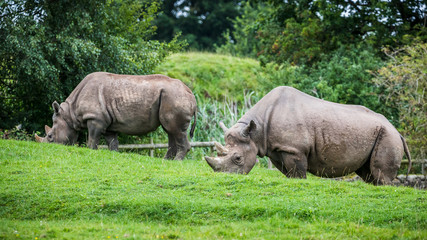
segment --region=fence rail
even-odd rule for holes
[[[412,161],[412,165],[417,164],[421,164],[421,169],[422,175],[426,175],[426,169],[427,163],[427,159],[413,159]],[[402,160],[401,164],[407,164],[410,162],[407,160]]]
[[[120,145],[119,143],[119,149],[149,149],[150,151],[150,156],[153,157],[154,155],[154,151],[155,149],[168,148],[168,144],[162,143],[160,143],[154,144],[152,138],[150,144],[126,144]],[[213,150],[215,149],[214,146],[214,142],[190,142],[190,146],[193,147],[209,147]],[[109,147],[106,145],[99,145],[98,148],[102,149],[106,149]]]
[[[127,144],[119,145],[119,149],[155,149],[168,148],[168,144],[163,143],[159,143],[153,144],[155,143],[151,143],[149,144]],[[214,142],[190,142],[191,147],[214,147]],[[105,145],[99,145],[98,147],[101,149],[105,149],[109,147]]]

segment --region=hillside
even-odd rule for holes
[[[160,65],[155,70],[156,73],[164,74],[181,80],[187,84],[197,96],[205,98],[211,98],[222,101],[226,98],[239,101],[243,101],[244,91],[248,92],[255,91],[260,94],[264,95],[266,87],[260,79],[263,78],[265,70],[260,67],[259,62],[253,59],[228,56],[219,54],[198,52],[189,52],[185,53],[177,53],[170,56]]]
[[[86,148],[69,147],[60,145],[8,140],[0,140],[0,239],[144,239],[427,239],[427,205],[425,191],[401,187],[377,187],[361,182],[341,182],[311,177],[305,180],[288,179],[278,172],[256,166],[249,175],[237,175],[212,172],[211,168],[202,160],[169,161],[128,153],[120,153],[103,150],[94,151]]]

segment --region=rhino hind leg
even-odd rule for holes
[[[370,167],[370,160],[366,162],[362,167],[355,171],[357,175],[361,177],[365,182],[370,183],[374,183],[374,179],[375,180],[372,174]]]
[[[168,135],[168,150],[164,158],[167,159],[174,159],[177,153],[177,149],[175,137],[173,135],[169,134]]]
[[[187,136],[186,131],[184,132],[180,132],[182,133],[175,137],[176,141],[177,149],[177,153],[175,157],[175,160],[182,160],[190,149],[191,147],[190,143]]]
[[[114,151],[118,151],[118,144],[119,146],[118,138],[118,134],[115,132],[106,132],[104,135],[104,137],[108,145],[109,150]]]
[[[164,94],[161,99],[161,103],[159,111],[159,119],[162,126],[164,130],[168,133],[169,141],[169,148],[168,152],[165,157],[166,158],[170,157],[170,158],[174,157],[175,160],[182,160],[190,149],[190,145],[187,134],[187,131],[190,125],[191,120],[194,113],[193,109],[189,103],[185,101],[178,101],[169,98],[168,94]]]
[[[392,180],[396,177],[404,152],[403,147],[400,139],[400,135],[393,132],[389,131],[385,128],[381,128],[368,161],[359,169],[356,172],[365,182],[372,183],[375,185],[392,185]]]

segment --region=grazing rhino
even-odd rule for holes
[[[52,104],[54,111],[52,128],[45,127],[47,136],[43,138],[36,136],[36,140],[40,142],[52,142],[64,144],[75,144],[79,131],[84,128],[88,128],[88,147],[96,150],[101,135],[104,135],[110,150],[118,150],[118,141],[117,136],[119,132],[131,135],[142,135],[154,131],[161,125],[168,135],[168,150],[165,156],[166,159],[183,159],[191,147],[186,132],[194,115],[194,122],[190,131],[190,137],[192,137],[196,123],[196,100],[190,89],[179,80],[162,75],[147,75],[143,76],[121,75],[103,72],[95,72],[85,77],[65,101],[59,105],[56,101]]]
[[[408,158],[411,165],[410,154],[405,140],[383,115],[374,112],[365,107],[356,105],[347,105],[330,102],[313,97],[290,87],[277,87],[265,96],[255,105],[233,126],[228,130],[221,121],[220,125],[225,132],[225,146],[215,142],[219,157],[205,157],[208,164],[216,171],[248,174],[256,163],[256,156],[268,156],[275,167],[288,177],[305,178],[307,171],[315,175],[325,177],[337,177],[356,172],[364,181],[376,184],[390,184],[397,174],[404,152]]]

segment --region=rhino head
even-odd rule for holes
[[[73,145],[77,140],[78,136],[78,132],[69,126],[66,120],[68,117],[67,112],[63,109],[67,107],[67,105],[61,106],[55,101],[52,105],[54,112],[52,119],[53,119],[53,124],[52,128],[46,125],[45,126],[46,137],[40,137],[35,133],[35,138],[37,142],[41,142],[58,143],[66,145]]]
[[[258,150],[256,145],[251,136],[256,129],[256,125],[253,120],[248,124],[242,123],[238,123],[228,130],[221,121],[220,126],[224,130],[225,146],[223,146],[219,143],[215,141],[215,145],[218,155],[217,157],[212,157],[206,156],[205,159],[215,172],[224,172],[245,174],[249,173],[255,164],[257,159],[256,158]]]

